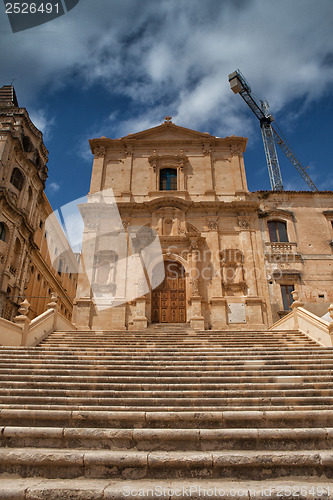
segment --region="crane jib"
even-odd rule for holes
[[[236,70],[228,76],[231,88],[235,94],[239,93],[243,99],[260,121],[260,124],[265,152],[270,181],[272,190],[283,190],[282,178],[275,146],[276,142],[308,185],[312,191],[319,191],[308,175],[300,162],[296,157],[287,144],[280,136],[270,123],[274,120],[269,113],[269,107],[267,101],[261,101],[260,105],[252,95],[252,91],[250,86],[240,71]]]

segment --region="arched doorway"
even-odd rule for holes
[[[152,322],[159,323],[186,323],[186,300],[185,277],[185,271],[183,267],[180,263],[173,261],[165,261],[165,277],[162,283],[152,291]]]

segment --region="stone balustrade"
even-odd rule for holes
[[[58,309],[57,298],[56,294],[52,292],[50,301],[47,305],[47,311],[46,311],[32,320],[29,319],[28,314],[30,307],[29,301],[25,300],[20,305],[19,314],[15,317],[13,322],[0,318],[0,345],[5,346],[33,346],[39,343],[45,337],[55,331],[76,330],[73,324],[63,316],[61,314]]]
[[[319,317],[303,308],[304,305],[300,299],[297,291],[292,292],[294,301],[291,307],[292,311],[271,326],[268,330],[297,330],[304,333],[321,345],[327,347],[333,347],[333,303],[329,306],[328,311],[331,318],[331,323]]]

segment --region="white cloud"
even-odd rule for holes
[[[46,110],[42,109],[30,109],[29,114],[30,118],[34,125],[43,133],[44,139],[46,141],[50,139],[52,134],[52,129],[55,123],[55,118],[48,116]]]
[[[47,190],[53,193],[55,193],[59,191],[60,189],[60,184],[54,181],[47,184]]]
[[[37,101],[39,92],[58,88],[78,77],[82,86],[103,82],[110,92],[126,95],[147,108],[140,111],[140,120],[126,116],[123,120],[118,119],[118,130],[125,130],[128,125],[160,123],[166,112],[172,113],[176,123],[206,131],[209,123],[214,125],[214,133],[221,136],[231,133],[248,135],[255,126],[249,117],[249,111],[239,97],[231,93],[227,79],[228,74],[239,66],[260,98],[266,97],[275,113],[296,98],[303,98],[305,105],[329,92],[333,82],[333,41],[332,32],[333,4],[331,0],[322,0],[318,3],[311,0],[265,0],[175,0],[106,2],[102,0],[87,3],[82,0],[70,13],[45,25],[13,35],[4,15],[2,22],[2,51],[8,55],[2,63],[2,73],[6,83],[14,78],[20,99],[27,103]],[[41,128],[49,127],[49,122],[40,115]]]

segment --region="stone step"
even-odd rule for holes
[[[145,397],[97,397],[99,398],[80,397],[70,394],[66,396],[45,396],[42,392],[39,396],[13,395],[10,396],[0,395],[0,405],[41,405],[45,404],[50,406],[55,405],[63,406],[67,405],[80,407],[85,406],[90,406],[107,407],[110,411],[118,409],[143,409],[156,408],[160,409],[165,407],[172,411],[177,410],[179,407],[189,409],[199,409],[203,408],[218,409],[223,409],[243,407],[259,407],[264,406],[268,407],[275,406],[283,407],[306,406],[329,406],[333,404],[333,397],[317,395],[311,396],[277,396],[269,395],[242,397],[194,397],[188,401],[181,397],[177,398],[168,396],[160,397],[153,395]]]
[[[40,352],[44,353],[49,352],[51,353],[67,351],[75,351],[79,350],[86,351],[111,352],[115,350],[119,352],[147,352],[156,351],[160,353],[177,352],[180,347],[186,352],[198,352],[207,353],[215,351],[228,354],[235,353],[245,349],[237,347],[237,348],[222,347],[219,345],[205,345],[205,347],[198,344],[182,344],[181,346],[169,345],[160,346],[156,344],[147,345],[139,344],[122,345],[119,343],[114,343],[114,345],[108,343],[106,347],[101,346],[99,342],[97,346],[93,344],[86,346],[79,342],[76,346],[66,346],[50,345],[34,348],[26,352]],[[314,347],[304,346],[291,346],[291,345],[280,347],[275,346],[265,350],[259,345],[245,350],[251,353],[265,352],[273,354],[284,353],[297,353],[306,354],[306,352],[317,354],[329,352],[329,348],[325,348],[318,345]],[[13,355],[14,351],[7,348],[0,351],[1,355],[9,353]]]
[[[52,338],[44,341],[39,346],[66,344],[85,344],[92,345],[98,341],[98,343],[110,345],[119,343],[128,346],[135,344],[141,345],[149,344],[166,345],[170,345],[174,344],[179,345],[184,345],[192,343],[202,345],[217,345],[219,344],[227,346],[230,344],[236,344],[237,346],[246,344],[253,345],[266,345],[279,347],[279,346],[283,347],[289,344],[294,345],[301,343],[308,346],[321,346],[310,339],[298,338],[289,339],[281,337],[263,338],[255,337],[252,339],[231,339],[227,340],[223,338],[215,337],[210,339],[194,337],[184,337],[180,339],[169,336],[164,339],[156,338],[135,339],[124,337],[119,339],[115,338],[110,339],[104,338],[91,338],[87,339],[73,338],[74,339],[66,338],[57,340]]]
[[[36,358],[41,357],[47,358],[57,355],[65,357],[79,355],[91,356],[95,353],[106,356],[147,357],[173,357],[177,358],[196,357],[207,357],[212,356],[216,357],[237,358],[237,354],[244,353],[245,358],[263,357],[270,359],[285,357],[294,357],[296,356],[320,358],[325,357],[332,358],[332,350],[323,348],[315,350],[304,348],[302,350],[294,348],[265,350],[261,348],[247,349],[223,349],[219,347],[205,349],[197,347],[193,348],[185,346],[180,353],[178,348],[173,347],[165,348],[150,347],[148,348],[138,348],[134,347],[126,348],[121,348],[117,346],[106,348],[99,347],[95,348],[84,348],[80,347],[74,348],[49,348],[29,350],[18,352],[7,350],[0,353],[0,359],[6,359],[8,356],[21,358],[30,357]]]
[[[207,343],[205,344],[221,342],[227,343],[232,342],[246,342],[250,343],[255,342],[275,342],[283,344],[286,342],[297,342],[301,341],[305,343],[310,343],[314,341],[311,338],[303,336],[285,336],[281,335],[261,336],[257,335],[244,337],[240,336],[235,336],[228,338],[224,336],[217,335],[211,336],[185,335],[181,336],[174,336],[170,334],[164,337],[157,336],[134,337],[126,335],[115,337],[117,336],[89,336],[83,337],[79,335],[72,336],[66,335],[56,337],[52,335],[52,336],[42,341],[40,345],[46,345],[50,343],[84,342],[91,343],[98,339],[101,342],[120,342],[129,344],[135,342],[139,343],[154,342],[163,344],[175,341],[181,343],[194,342]]]
[[[86,373],[87,375],[116,376],[130,376],[136,379],[143,377],[172,377],[181,379],[184,377],[196,377],[200,379],[205,376],[211,377],[216,375],[220,377],[232,377],[239,376],[245,378],[252,376],[261,377],[265,375],[269,377],[288,376],[314,376],[318,372],[319,375],[332,375],[332,364],[318,363],[292,365],[292,363],[278,363],[272,365],[261,362],[255,362],[239,365],[228,363],[229,364],[215,363],[206,363],[198,364],[194,363],[182,364],[153,363],[149,364],[137,363],[119,364],[111,362],[100,365],[97,363],[65,363],[61,362],[57,363],[52,362],[48,363],[22,363],[22,370],[19,369],[20,364],[16,363],[12,368],[12,373],[9,367],[11,365],[0,366],[0,374],[14,373],[12,374],[23,374],[30,371],[30,375],[51,374],[65,375],[73,373],[73,376]]]
[[[128,480],[106,479],[91,479],[85,478],[61,480],[40,478],[21,478],[5,475],[0,477],[0,492],[1,498],[15,500],[57,500],[61,499],[100,500],[115,500],[151,498],[158,498],[176,500],[210,498],[214,500],[220,499],[229,500],[241,499],[254,500],[290,500],[294,496],[301,500],[327,500],[332,498],[332,484],[325,478],[301,478],[296,479],[282,478],[257,481],[224,479],[182,479],[164,480],[158,479]]]
[[[220,355],[222,356],[185,356],[181,357],[171,356],[162,356],[158,357],[150,356],[114,356],[110,355],[106,356],[91,354],[78,353],[77,355],[69,353],[67,356],[65,354],[57,357],[50,355],[43,356],[42,354],[33,356],[0,357],[0,368],[10,364],[20,363],[25,364],[37,364],[42,362],[49,365],[64,363],[78,365],[86,363],[92,364],[97,364],[100,366],[109,365],[111,361],[113,365],[121,365],[126,361],[131,361],[134,366],[142,365],[146,366],[148,361],[159,366],[162,364],[178,367],[195,364],[199,369],[203,362],[210,365],[241,366],[253,364],[264,364],[273,367],[277,365],[290,364],[294,366],[315,364],[317,365],[324,364],[331,369],[333,362],[333,356],[324,355],[320,356],[315,355],[311,356],[278,356],[274,358],[265,358],[262,356],[241,356],[240,359],[235,356],[232,357]]]
[[[145,367],[149,361],[149,367],[158,366],[180,368],[183,366],[192,366],[199,370],[208,366],[238,367],[242,370],[252,366],[260,366],[264,365],[273,369],[282,366],[292,366],[295,368],[305,365],[306,366],[313,365],[317,366],[324,365],[331,369],[333,365],[333,357],[321,356],[298,357],[290,356],[278,356],[274,358],[266,358],[262,356],[250,356],[241,358],[226,356],[185,356],[181,357],[171,356],[113,356],[93,355],[78,353],[77,355],[59,356],[44,356],[13,358],[11,365],[37,365],[41,363],[48,366],[57,365],[67,365],[80,366],[86,363],[91,366],[96,365],[103,367],[106,366],[127,366],[129,361],[133,367]],[[0,369],[5,367],[10,364],[11,358],[0,358]]]
[[[171,391],[173,394],[182,391],[183,396],[189,391],[204,393],[222,392],[231,394],[241,391],[247,391],[249,395],[254,393],[276,391],[288,391],[288,395],[292,391],[301,391],[302,393],[310,391],[333,391],[333,381],[331,376],[331,381],[313,382],[304,382],[303,378],[280,382],[277,380],[273,382],[259,383],[247,382],[239,383],[239,381],[230,384],[230,380],[224,383],[207,383],[201,382],[164,384],[157,381],[150,383],[146,383],[141,381],[136,383],[131,379],[131,382],[119,383],[114,382],[112,378],[107,381],[102,382],[97,379],[94,382],[85,380],[80,377],[80,382],[68,381],[40,381],[33,377],[29,380],[16,381],[12,380],[3,380],[0,388],[0,392],[10,390],[16,392],[17,390],[26,392],[35,390],[56,391],[82,391],[95,392],[96,398],[99,393],[103,394],[112,391],[119,391],[138,394],[142,392],[157,392],[166,393]]]
[[[193,364],[184,365],[158,364],[147,365],[141,364],[133,364],[129,369],[129,364],[125,365],[119,365],[116,363],[111,363],[100,366],[96,363],[71,364],[69,363],[26,363],[22,364],[22,371],[18,362],[12,369],[12,374],[29,372],[38,375],[43,374],[66,375],[73,373],[73,375],[83,375],[124,376],[131,376],[137,378],[142,376],[171,377],[188,377],[195,376],[201,378],[204,376],[239,376],[243,377],[252,376],[262,376],[267,375],[268,377],[314,375],[318,373],[319,375],[332,374],[332,365],[314,363],[308,366],[300,364],[296,366],[287,363],[277,364],[274,366],[262,363],[252,363],[248,365],[224,365],[216,363],[207,363],[196,366]],[[0,374],[11,373],[8,367],[0,367]]]
[[[276,479],[281,484],[286,476],[303,481],[308,475],[315,484],[322,486],[333,477],[333,404],[333,350],[321,346],[306,336],[295,332],[193,332],[181,325],[164,328],[160,325],[146,332],[72,332],[52,334],[35,348],[0,348],[0,418],[1,426],[0,471],[9,481],[15,473],[19,477],[16,488],[32,475],[38,475],[46,489],[40,489],[34,498],[93,498],[102,481],[105,489],[95,498],[124,498],[122,487],[127,484],[169,484],[173,481],[226,484],[232,498],[231,485]],[[70,485],[74,478],[80,478],[81,486],[73,493]],[[25,486],[23,498],[29,498],[29,486]],[[97,481],[88,490],[88,481]],[[3,479],[0,475],[0,499]],[[252,494],[246,489],[247,499]],[[62,489],[56,486],[62,480]]]
[[[26,447],[28,448],[6,448],[0,449],[0,473],[18,474],[22,477],[36,475],[48,478],[60,478],[64,479],[77,477],[96,478],[106,478],[111,477],[126,479],[135,479],[152,478],[156,479],[193,478],[217,479],[230,478],[258,480],[279,477],[287,474],[291,476],[309,477],[316,477],[324,475],[329,478],[333,478],[333,452],[325,450],[310,450],[294,451],[256,450],[190,451],[131,451],[60,449]]]
[[[333,365],[333,358],[321,357],[302,358],[284,357],[272,359],[266,359],[262,357],[252,357],[240,359],[225,357],[190,357],[181,359],[160,357],[137,357],[88,356],[78,355],[73,357],[67,356],[55,357],[20,358],[14,358],[11,365],[14,367],[37,367],[41,365],[49,367],[70,367],[78,369],[84,366],[116,369],[128,369],[129,363],[132,368],[151,370],[157,367],[170,370],[191,368],[196,369],[199,374],[204,369],[216,368],[220,367],[226,370],[243,370],[264,368],[268,370],[275,370],[291,368],[295,370],[303,367],[332,369]],[[10,358],[6,359],[0,359],[0,370],[10,365]]]
[[[123,412],[127,411],[152,412],[179,412],[177,413],[192,411],[197,412],[232,411],[230,410],[241,411],[247,411],[250,409],[253,411],[290,411],[290,410],[306,412],[319,409],[324,410],[328,410],[332,408],[332,402],[327,403],[320,401],[306,404],[302,403],[298,404],[290,404],[287,406],[278,403],[274,404],[269,400],[262,401],[258,404],[248,404],[231,406],[218,406],[214,404],[209,406],[204,404],[198,405],[193,404],[184,406],[167,405],[161,401],[161,406],[134,405],[104,406],[99,404],[97,399],[94,404],[84,405],[74,405],[64,402],[57,404],[53,402],[49,404],[26,404],[22,405],[20,402],[8,403],[0,403],[0,409],[20,409],[39,410],[46,409],[51,412],[54,410],[65,410],[74,411],[79,409],[81,411],[92,411]]]
[[[251,330],[195,330],[187,328],[185,329],[174,330],[175,334],[179,335],[188,334],[188,335],[209,336],[218,335],[227,337],[238,336],[242,336],[244,337],[256,335],[269,336],[273,335],[306,336],[306,333],[296,330],[287,330],[282,329],[272,330],[261,330],[257,329]],[[149,328],[148,329],[138,330],[114,330],[110,329],[96,330],[71,330],[55,331],[52,335],[67,335],[98,336],[102,335],[117,336],[167,336],[172,330],[164,328],[157,330],[153,330]]]
[[[37,349],[42,351],[48,349],[54,348],[63,349],[84,349],[82,348],[101,349],[106,348],[111,349],[116,347],[120,349],[135,348],[157,349],[160,348],[172,349],[179,348],[189,348],[195,343],[189,342],[184,343],[170,342],[158,343],[157,342],[149,344],[124,343],[116,342],[112,343],[108,342],[99,342],[97,347],[93,342],[72,342],[43,344]],[[207,343],[202,342],[202,346],[210,347],[218,347],[224,350],[251,349],[265,349],[269,350],[297,348],[306,348],[308,347],[320,349],[322,347],[318,344],[312,343],[311,344],[303,341],[297,342],[288,342],[288,341],[279,344],[276,340],[269,342],[238,342],[240,343],[232,342],[227,343],[223,342]],[[195,346],[200,348],[200,343],[196,343]]]
[[[117,450],[124,449],[140,451],[150,451],[154,450],[165,451],[189,450],[196,451],[241,450],[290,450],[309,449],[331,450],[333,443],[333,428],[308,428],[288,429],[274,428],[258,429],[254,428],[246,429],[241,428],[227,429],[141,429],[97,428],[43,427],[24,427],[6,426],[1,429],[0,443],[2,447],[8,447],[23,448],[28,447],[51,448],[100,449]]]
[[[72,427],[121,428],[147,428],[192,429],[215,428],[222,429],[245,428],[304,428],[333,427],[333,411],[332,406],[326,409],[322,407],[310,410],[306,408],[297,410],[289,408],[261,410],[249,409],[244,410],[202,411],[189,410],[185,411],[131,411],[127,410],[119,411],[104,411],[99,406],[99,410],[67,409],[50,411],[44,406],[39,409],[17,408],[5,408],[0,404],[1,426],[15,426],[24,424],[24,426]]]
[[[30,348],[23,351],[6,348],[2,348],[0,355],[3,356],[10,354],[22,355],[27,353],[34,354],[44,354],[48,353],[85,351],[110,352],[147,352],[170,353],[168,352],[178,353],[180,348],[186,353],[211,353],[215,351],[219,353],[231,354],[239,352],[248,352],[252,354],[265,353],[275,355],[281,353],[297,353],[306,354],[307,352],[313,354],[330,353],[329,348],[318,346],[310,346],[289,345],[277,347],[277,346],[266,348],[262,345],[258,345],[247,348],[239,347],[224,347],[220,345],[208,345],[202,346],[199,344],[183,344],[180,346],[174,344],[161,346],[156,344],[144,345],[133,344],[126,346],[119,343],[109,344],[103,347],[100,343],[97,346],[93,344],[86,346],[78,343],[78,346],[49,346]]]
[[[175,398],[175,400],[180,398],[189,399],[212,398],[217,399],[228,398],[241,398],[246,399],[260,397],[266,398],[279,397],[313,397],[317,396],[328,397],[333,396],[333,388],[328,388],[325,384],[323,388],[307,388],[300,384],[299,387],[292,385],[291,387],[281,388],[271,385],[262,389],[258,389],[255,384],[250,384],[241,388],[234,388],[230,389],[229,386],[219,386],[213,389],[205,389],[199,385],[195,387],[188,385],[181,389],[172,386],[164,389],[157,384],[152,388],[141,386],[133,388],[122,385],[118,385],[114,388],[108,387],[97,388],[93,387],[74,388],[64,387],[60,388],[50,387],[44,387],[44,384],[28,387],[21,383],[20,387],[8,385],[0,387],[0,397],[11,396],[21,396],[26,397],[38,395],[42,392],[47,397],[81,397],[96,399],[106,399],[110,398],[114,399],[127,398],[139,399],[152,397],[157,398]]]
[[[300,384],[305,387],[309,384],[314,387],[324,386],[325,385],[330,386],[333,382],[333,377],[329,371],[324,375],[298,375],[282,376],[252,375],[243,374],[243,376],[190,376],[158,377],[140,376],[140,385],[151,384],[158,384],[161,389],[164,385],[180,387],[186,384],[196,384],[201,387],[213,385],[217,387],[220,384],[225,384],[242,387],[246,384],[254,384],[258,387],[268,385],[275,384],[279,387]],[[0,381],[4,387],[8,384],[14,383],[28,386],[32,383],[41,384],[39,383],[52,384],[59,388],[64,384],[77,384],[82,387],[86,384],[92,384],[96,387],[103,386],[106,384],[125,384],[134,386],[135,382],[133,376],[121,376],[117,375],[109,376],[105,376],[97,373],[93,376],[89,370],[84,375],[84,382],[81,375],[74,375],[70,374],[66,375],[56,372],[52,374],[38,372],[14,373],[10,370],[5,373],[0,373]],[[57,375],[57,381],[53,378]]]

